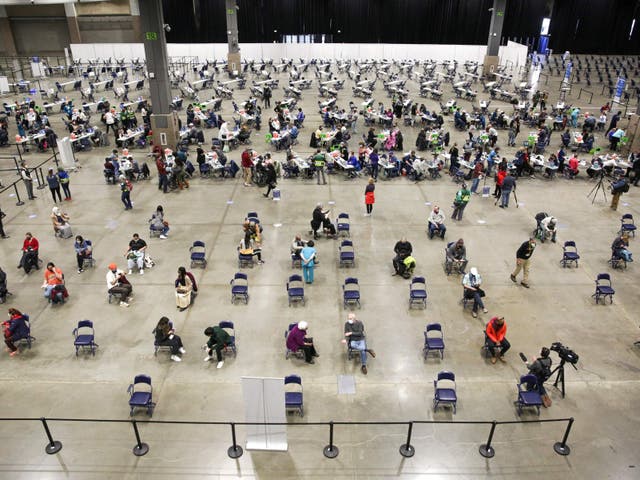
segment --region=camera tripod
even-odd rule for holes
[[[557,372],[557,375],[553,385],[554,387],[558,388],[558,383],[560,383],[561,388],[560,388],[563,399],[565,396],[565,377],[564,366],[566,362],[563,358],[560,363],[551,373],[550,378]],[[570,364],[574,367],[573,368],[577,370],[577,368],[574,364]]]
[[[587,198],[591,197],[593,195],[592,201],[592,205],[594,203],[598,193],[601,189],[604,199],[605,203],[607,202],[606,191],[604,186],[603,185],[603,180],[605,175],[604,168],[600,173],[599,178],[597,183],[587,196]]]

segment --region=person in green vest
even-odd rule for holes
[[[327,185],[325,174],[325,164],[326,162],[325,153],[321,152],[318,148],[312,159],[315,169],[317,173],[317,184],[320,185],[320,179],[322,175],[323,184]]]
[[[209,327],[203,333],[210,338],[209,339],[205,347],[208,355],[203,361],[207,362],[211,360],[214,351],[215,351],[218,363],[217,364],[217,369],[221,368],[224,364],[222,357],[222,351],[226,345],[230,343],[231,339],[228,333],[222,328],[216,325],[217,326]]]
[[[471,192],[468,189],[466,183],[463,183],[460,190],[456,194],[453,204],[454,210],[453,208],[452,220],[462,220],[463,212],[470,199]]]

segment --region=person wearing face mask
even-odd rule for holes
[[[473,299],[472,317],[477,318],[477,310],[481,308],[485,314],[489,312],[485,307],[482,299],[485,295],[485,293],[481,287],[482,279],[476,267],[472,267],[469,272],[463,277],[464,297],[466,299]]]
[[[510,278],[515,284],[517,281],[517,276],[522,269],[523,272],[523,278],[521,285],[526,288],[530,288],[528,281],[530,262],[530,258],[534,251],[536,246],[535,238],[531,237],[528,241],[522,243],[516,253],[516,267],[514,271],[510,276]]]
[[[108,265],[108,270],[106,277],[108,293],[111,295],[117,295],[121,297],[120,306],[127,307],[129,306],[128,300],[132,293],[132,286],[127,279],[123,271],[117,268],[115,262]]]
[[[361,370],[363,374],[367,375],[367,353],[368,353],[375,358],[375,353],[372,349],[368,349],[366,342],[363,323],[357,319],[354,313],[350,313],[344,327],[344,336],[343,343],[347,344],[350,349],[356,350],[360,353],[361,363]]]
[[[10,307],[9,312],[9,320],[3,323],[5,343],[8,347],[10,356],[15,356],[19,352],[15,342],[28,337],[30,333],[29,316],[20,312],[16,309]]]
[[[437,232],[440,238],[444,239],[446,228],[444,224],[445,217],[443,213],[439,211],[439,206],[435,205],[429,217],[428,222],[428,235],[431,240]]]
[[[52,262],[49,262],[44,272],[44,281],[42,287],[44,290],[44,298],[50,298],[52,290],[58,285],[64,285],[64,276],[60,268],[56,267]]]

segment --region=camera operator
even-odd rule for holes
[[[542,347],[539,358],[534,357],[532,363],[526,363],[529,373],[534,375],[537,379],[537,383],[538,391],[545,407],[551,406],[552,402],[544,387],[544,383],[551,375],[551,369],[552,361],[550,357],[550,350],[546,347]]]
[[[611,183],[611,187],[612,199],[610,207],[613,210],[617,210],[619,200],[621,195],[629,191],[629,184],[627,178],[623,178],[615,182]]]

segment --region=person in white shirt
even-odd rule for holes
[[[597,130],[604,130],[607,121],[607,117],[606,112],[602,112],[599,118],[596,126]]]
[[[132,286],[127,280],[123,271],[117,268],[116,263],[111,263],[108,268],[109,269],[106,275],[107,288],[109,295],[119,295],[121,299],[120,305],[127,308],[129,305],[127,301],[131,295],[132,291]]]
[[[463,278],[464,295],[465,299],[473,299],[472,317],[476,318],[478,309],[481,308],[484,313],[488,313],[481,298],[485,296],[485,292],[480,287],[482,279],[476,267],[472,267],[468,273]]]
[[[445,235],[446,230],[446,226],[444,224],[445,217],[436,204],[433,209],[429,217],[428,222],[428,235],[431,240],[436,232],[443,240]]]
[[[557,224],[557,219],[552,216],[546,216],[541,222],[541,227],[543,231],[543,236],[540,242],[544,243],[545,238],[551,237],[551,241],[554,243],[556,242]]]
[[[111,109],[104,114],[104,119],[106,126],[106,131],[107,135],[109,132],[110,127],[117,139],[117,129],[116,120],[114,112]]]

